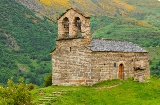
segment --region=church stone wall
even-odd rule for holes
[[[149,78],[150,76],[148,53],[130,53],[124,52],[126,53],[120,52],[92,52],[91,63],[92,66],[91,71],[92,73],[91,78],[93,82],[94,83],[105,80],[112,79],[119,79],[119,65],[122,64],[124,65],[123,74],[123,79],[130,78],[128,77],[133,77],[138,74],[142,74],[144,77],[145,78]],[[142,67],[145,69],[143,70],[135,70],[134,67]]]
[[[52,54],[52,81],[53,85],[86,85],[86,80],[90,79],[89,78],[88,74],[90,73],[91,67],[91,59],[90,61],[91,55],[91,51],[84,47],[85,42],[86,44],[86,39],[82,38],[80,39],[75,39],[65,40],[57,41],[58,46],[54,52]]]
[[[119,70],[119,65],[122,64],[124,65],[123,79],[130,78],[128,77],[133,77],[140,74],[144,76],[144,78],[149,78],[150,74],[149,68],[149,64],[148,53],[133,53],[113,52],[93,52],[87,49],[82,45],[84,44],[86,40],[82,38],[83,39],[77,39],[58,41],[57,43],[59,44],[57,48],[52,54],[52,60],[53,78],[52,76],[53,81],[53,85],[91,85],[98,82],[105,80],[112,79],[119,79],[119,74],[118,76]],[[141,67],[146,68],[143,70],[134,70],[134,67]]]

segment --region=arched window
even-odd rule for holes
[[[77,37],[81,37],[81,21],[79,17],[75,17],[75,22],[74,20],[76,35],[77,33]]]
[[[69,38],[69,20],[66,16],[63,20],[63,21],[62,25],[63,23],[64,33],[66,38]]]

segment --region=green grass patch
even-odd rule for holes
[[[158,78],[153,78],[149,80],[147,80],[148,82],[143,83],[135,82],[130,79],[122,81],[120,80],[110,80],[101,82],[94,85],[92,87],[88,86],[78,86],[74,87],[70,86],[52,86],[44,88],[40,88],[32,91],[32,95],[34,98],[34,102],[38,103],[38,99],[48,95],[52,93],[53,92],[63,91],[66,90],[66,92],[61,94],[61,95],[54,98],[54,102],[50,102],[49,104],[51,105],[55,104],[53,105],[160,105],[159,101],[160,99],[160,79]],[[41,92],[43,92],[43,94],[39,95],[39,96],[37,95]],[[120,84],[116,86],[115,87],[116,84]],[[110,87],[112,88],[107,88]]]
[[[112,79],[114,80],[109,80],[100,82],[93,85],[93,87],[105,86],[109,86],[116,85],[122,82],[121,80],[117,79]]]

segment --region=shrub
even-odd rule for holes
[[[27,88],[30,90],[36,89],[37,87],[37,86],[31,83],[29,84],[27,84]]]
[[[46,75],[43,85],[45,87],[53,85],[52,84],[52,73],[50,73],[47,77]]]
[[[8,87],[1,87],[0,90],[0,104],[5,105],[33,105],[32,101],[31,100],[31,96],[30,92],[28,88],[24,83],[24,79],[22,78],[21,78],[19,79],[19,83],[15,84],[12,80],[13,79],[9,79],[8,82]]]

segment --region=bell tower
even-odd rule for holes
[[[69,8],[71,9],[66,10],[66,12],[61,15],[58,20],[58,40],[63,40],[83,38],[88,40],[89,42],[90,40],[90,17],[85,14],[81,12],[77,9],[73,8]]]

